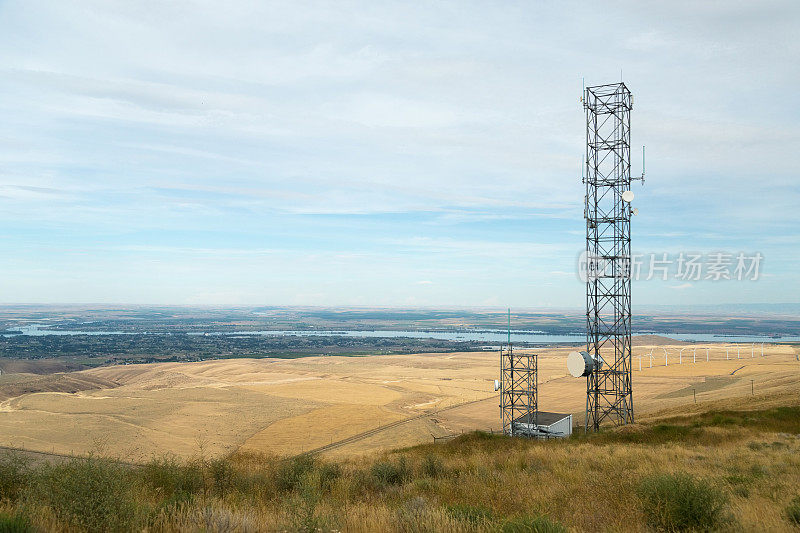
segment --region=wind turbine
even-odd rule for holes
[[[662,350],[664,351],[665,355],[665,366],[668,366],[668,352],[665,347],[664,349],[662,346]]]
[[[696,363],[696,347],[697,346],[693,347],[693,363]]]
[[[652,368],[653,360],[653,352],[654,348],[651,348],[650,355],[649,353],[650,364],[650,368]]]
[[[707,362],[709,362],[709,349],[710,348],[706,347],[707,357]]]
[[[681,348],[679,354],[679,364],[682,364],[682,352],[687,348],[685,347],[683,348]]]
[[[754,351],[755,343],[752,343],[751,348],[751,358],[754,358]]]
[[[761,355],[763,358],[764,354],[764,342],[762,342],[761,345]]]
[[[737,359],[740,359],[740,347],[738,343],[735,343],[737,348]]]

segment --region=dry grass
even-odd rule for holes
[[[474,432],[444,443],[419,445],[369,457],[353,457],[336,463],[306,456],[290,459],[256,453],[238,453],[226,459],[158,460],[140,468],[122,468],[101,460],[77,462],[56,468],[0,461],[0,479],[17,481],[0,486],[5,503],[0,508],[0,516],[21,516],[41,530],[108,529],[117,525],[121,509],[127,514],[123,529],[161,531],[264,531],[277,530],[408,531],[608,531],[643,531],[662,523],[652,518],[652,502],[687,485],[692,498],[708,497],[720,511],[712,527],[725,531],[790,531],[800,487],[800,397],[778,396],[760,398],[766,408],[706,410],[690,415],[665,414],[630,427],[555,441],[530,441]],[[642,490],[649,484],[660,487],[655,495]],[[684,480],[676,488],[670,485],[670,479]]]

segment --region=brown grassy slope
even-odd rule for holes
[[[658,335],[635,335],[631,338],[633,347],[646,346],[651,347],[651,346],[674,345],[689,345],[689,342],[681,341]]]
[[[718,494],[726,504],[711,526],[722,531],[792,531],[785,511],[800,488],[800,396],[775,392],[718,405],[700,404],[693,414],[675,410],[652,416],[632,426],[564,440],[532,441],[473,432],[445,443],[421,445],[369,457],[354,457],[336,462],[305,456],[287,459],[242,451],[228,458],[212,459],[199,455],[190,461],[155,460],[143,466],[132,468],[95,459],[69,462],[52,467],[37,465],[35,471],[14,470],[13,463],[0,456],[3,497],[0,512],[28,519],[38,530],[57,531],[93,530],[152,531],[317,531],[563,531],[647,531],[653,509],[645,505],[640,486],[655,475],[684,473],[707,486],[702,490]],[[548,524],[548,528],[524,528],[523,524]]]
[[[96,442],[105,442],[108,449],[127,455],[131,461],[147,461],[152,454],[172,453],[188,459],[202,442],[207,455],[222,456],[234,450],[290,455],[344,441],[343,445],[326,452],[329,458],[358,456],[431,441],[433,437],[477,430],[499,429],[498,397],[492,383],[499,375],[497,352],[463,353],[352,357],[310,357],[293,360],[244,359],[114,366],[67,374],[54,380],[81,379],[81,383],[39,382],[33,389],[18,388],[14,380],[37,380],[32,376],[0,375],[0,395],[15,396],[0,403],[0,445],[67,454],[98,453]],[[723,344],[698,345],[697,362],[693,363],[695,345],[634,346],[634,397],[637,416],[668,408],[693,405],[695,391],[698,404],[750,395],[751,382],[756,395],[783,390],[800,392],[800,364],[790,346],[766,345],[764,358],[743,346],[740,360],[733,349],[729,361]],[[580,423],[585,403],[585,380],[573,378],[566,373],[565,360],[570,347],[546,347],[539,349],[539,401],[541,410],[572,413]],[[683,348],[683,364],[676,364]],[[103,379],[109,386],[97,389]],[[704,361],[707,346],[710,361]]]
[[[706,405],[690,415],[676,411],[651,417],[635,426],[565,441],[536,442],[472,433],[443,444],[428,444],[393,452],[377,460],[377,464],[408,464],[410,479],[396,485],[365,489],[363,485],[375,469],[376,459],[351,459],[340,463],[344,472],[328,497],[320,503],[319,513],[346,531],[403,530],[405,517],[413,510],[417,527],[439,530],[490,530],[500,522],[522,515],[546,515],[575,531],[646,531],[646,512],[636,494],[642,480],[657,473],[689,473],[712,484],[729,499],[725,512],[729,517],[722,530],[767,531],[791,531],[784,512],[791,499],[800,493],[800,396],[778,395],[741,400],[742,410],[731,409],[731,402],[720,406]],[[466,524],[454,518],[450,509],[463,508],[493,517],[491,523]],[[252,456],[236,456],[240,466],[259,462]]]
[[[62,393],[73,394],[80,391],[107,389],[115,388],[118,384],[113,381],[100,377],[78,372],[72,373],[59,373],[43,375],[22,373],[16,374],[5,374],[0,377],[0,401],[18,397],[28,394],[47,392],[48,393]]]
[[[64,361],[57,359],[20,359],[2,358],[0,361],[0,369],[3,375],[8,374],[24,373],[31,374],[47,374],[76,371],[88,368],[82,364],[69,361]]]

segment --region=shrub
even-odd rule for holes
[[[29,466],[29,461],[19,454],[7,453],[0,457],[0,499],[14,501],[18,499],[25,487],[29,482],[31,472]]]
[[[655,475],[643,479],[639,485],[638,494],[649,526],[659,531],[707,531],[717,528],[723,521],[723,514],[727,501],[725,495],[704,480],[699,480],[688,474],[680,473],[675,475],[667,474]]]
[[[242,478],[229,461],[225,459],[213,459],[208,464],[208,470],[210,474],[210,479],[213,485],[213,489],[216,494],[223,496],[228,493],[237,488],[241,488],[242,482]]]
[[[786,516],[788,520],[796,526],[800,526],[800,496],[793,498],[791,503],[787,506],[786,511]]]
[[[530,516],[514,518],[505,521],[502,525],[501,531],[504,533],[566,533],[567,529],[562,524],[558,523],[543,515],[528,517]]]
[[[0,533],[25,533],[34,531],[26,517],[20,514],[16,514],[0,513]]]
[[[447,513],[456,520],[468,522],[475,525],[487,522],[493,519],[493,515],[492,511],[484,507],[467,505],[465,504],[459,504],[446,507]]]
[[[730,416],[726,416],[722,414],[714,414],[710,421],[710,425],[717,426],[733,425],[737,423],[737,420]]]
[[[88,459],[75,459],[59,464],[46,464],[39,469],[30,494],[35,499],[49,506],[58,520],[64,523],[86,531],[115,531],[135,529],[137,510],[131,491],[129,468],[105,460],[90,458]]]
[[[436,478],[440,477],[444,474],[445,470],[442,460],[438,457],[432,454],[427,454],[423,459],[421,467],[422,473],[425,477]]]
[[[317,512],[317,508],[322,496],[320,488],[319,472],[308,471],[302,475],[296,488],[297,490],[287,501],[289,514],[292,520],[290,530],[311,533],[323,529],[324,522]]]
[[[401,457],[397,462],[381,461],[374,464],[371,469],[372,476],[380,485],[402,485],[410,476],[410,471],[405,457]]]
[[[372,492],[375,488],[376,483],[370,472],[360,469],[349,472],[348,476],[344,478],[344,483],[343,483],[348,498],[361,498],[365,495]]]
[[[332,489],[333,485],[341,476],[341,468],[338,464],[332,463],[323,463],[318,469],[318,478],[319,488],[324,492],[328,492]]]
[[[203,489],[203,476],[199,467],[195,464],[182,465],[173,457],[165,457],[163,458],[155,458],[141,468],[139,474],[144,482],[162,496],[168,502],[186,501],[190,500]]]
[[[313,457],[306,455],[295,457],[282,461],[275,473],[275,485],[279,492],[288,492],[297,489],[301,484],[305,475],[313,471],[316,466],[316,462]]]

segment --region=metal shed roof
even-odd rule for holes
[[[572,415],[568,414],[538,411],[537,423],[540,425],[548,426]],[[534,422],[532,415],[523,415],[514,420],[515,423],[524,423],[533,424]]]

